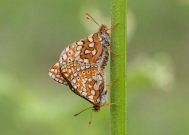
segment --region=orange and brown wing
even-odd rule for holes
[[[71,44],[66,48],[63,50],[60,56],[60,64],[61,66],[65,65],[69,63],[78,63],[83,64],[81,63],[88,64],[98,64],[98,63],[101,59],[102,53],[103,55],[103,47],[101,43],[101,40],[98,33],[95,33],[77,42]]]
[[[90,67],[77,71],[72,75],[70,83],[74,89],[73,89],[75,93],[92,103],[92,104],[100,106],[104,104],[105,104],[106,100],[106,92],[104,89],[104,82],[103,73],[99,71],[98,71],[97,67],[90,66]]]
[[[56,62],[50,69],[48,75],[53,79],[58,82],[62,84],[67,85],[67,81],[63,78],[61,74],[59,62]]]

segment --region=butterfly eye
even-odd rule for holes
[[[84,74],[85,74],[85,71],[81,72]]]
[[[89,74],[90,72],[88,69],[87,73]]]
[[[80,77],[77,77],[77,80],[80,80]]]

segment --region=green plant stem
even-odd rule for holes
[[[111,53],[111,64],[110,68],[111,72],[111,81],[114,82],[110,92],[110,95],[111,103],[115,103],[115,105],[111,105],[110,109],[111,113],[111,135],[126,135],[127,126],[126,123],[127,118],[126,107],[126,85],[125,87],[126,81],[126,0],[112,0],[112,27],[113,27],[111,35],[111,43],[112,41],[111,47],[111,51],[114,53]],[[117,23],[118,25],[114,27]],[[115,53],[117,54],[119,55],[115,55]]]

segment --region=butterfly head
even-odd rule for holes
[[[103,45],[105,45],[109,46],[110,44],[110,37],[108,31],[109,29],[106,25],[102,24],[99,29],[99,34],[102,39],[102,41],[101,41]]]
[[[107,30],[108,31],[109,30],[107,26],[103,24],[102,24],[99,29],[99,32],[103,33],[107,33],[108,34]]]

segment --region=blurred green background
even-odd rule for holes
[[[74,135],[79,133],[83,135],[106,135],[110,134],[110,124],[109,107],[103,107],[99,113],[93,113],[92,120],[92,125],[87,125],[92,111],[88,111],[74,118],[74,114],[87,107],[92,106],[89,103],[72,93],[69,88],[59,84],[49,78],[47,74],[50,66],[57,60],[61,51],[69,44],[84,37],[97,30],[98,28],[95,24],[85,19],[84,13],[90,12],[98,22],[110,25],[111,5],[111,0],[28,0],[1,0],[0,3],[0,135]],[[128,0],[128,49],[127,53],[128,59],[128,80],[127,84],[128,92],[128,135],[189,135],[189,93],[188,89],[189,81],[189,65],[188,61],[189,53],[189,0]],[[107,81],[109,75],[107,66]],[[111,84],[108,80],[106,84]]]

